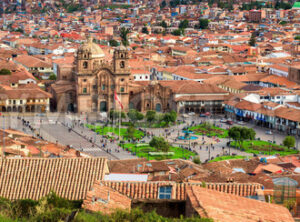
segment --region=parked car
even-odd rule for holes
[[[228,121],[227,119],[226,124],[231,125],[233,125],[233,121],[229,120]]]
[[[187,115],[193,116],[191,115],[195,115],[195,113],[194,112],[191,112]]]
[[[241,125],[245,125],[245,122],[241,121],[238,121],[237,124]]]
[[[227,119],[222,118],[220,121],[220,122],[225,123],[227,122]]]
[[[200,114],[200,117],[206,117],[206,115],[204,114]]]
[[[269,130],[265,132],[267,135],[272,135],[273,134],[271,130]]]

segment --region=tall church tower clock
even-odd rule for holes
[[[122,45],[115,49],[113,57],[113,69],[115,78],[116,88],[116,92],[118,96],[121,100],[124,108],[124,111],[128,111],[129,103],[129,78],[130,74],[129,61],[129,53],[127,49],[127,48]]]

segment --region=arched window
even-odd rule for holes
[[[86,61],[84,62],[83,63],[83,68],[86,69],[88,68],[88,62]]]
[[[120,68],[124,68],[125,67],[125,63],[126,62],[122,61],[120,63]]]
[[[122,52],[120,55],[120,58],[124,58],[124,54]]]

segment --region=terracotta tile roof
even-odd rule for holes
[[[115,211],[115,209],[130,210],[131,208],[131,199],[115,190],[100,183],[101,184],[95,184],[93,185],[93,189],[87,192],[86,198],[83,202],[82,208],[91,211],[99,212],[100,210],[102,213],[109,214]]]
[[[260,104],[252,103],[248,101],[244,100],[242,100],[242,101],[236,104],[235,107],[241,110],[244,110],[255,111],[261,108],[263,106]]]
[[[145,182],[129,182],[107,181],[97,181],[96,184],[101,183],[133,199],[158,199],[159,187],[164,186],[172,186],[172,190],[171,199],[182,200],[186,200],[186,191],[187,187],[194,186],[202,186],[202,182],[192,182],[178,183],[171,181],[161,181],[155,182],[151,181]],[[216,190],[223,192],[230,193],[237,195],[243,196],[256,195],[256,189],[260,189],[261,185],[256,183],[206,183],[206,188]]]
[[[286,119],[297,122],[300,122],[300,110],[294,109],[292,108],[280,107],[275,110],[275,115],[280,118]]]
[[[51,64],[41,60],[32,56],[24,55],[21,56],[18,56],[18,57],[14,59],[14,61],[23,65],[27,67],[45,67],[49,68],[53,66]]]
[[[235,221],[252,222],[262,221],[267,222],[290,222],[294,221],[294,220],[288,209],[283,206],[271,204],[256,200],[246,198],[235,195],[229,194],[224,193],[199,187],[194,186],[187,190],[187,194],[191,203],[195,210],[199,215],[203,217],[207,217],[213,219],[214,221],[231,222]]]
[[[0,159],[0,196],[9,199],[32,199],[37,200],[46,195],[51,191],[53,191],[60,196],[68,199],[75,200],[85,199],[88,189],[89,191],[95,180],[100,180],[104,178],[104,174],[108,171],[106,158],[59,158],[51,159],[31,158],[29,159]]]
[[[175,101],[223,101],[227,99],[228,97],[228,95],[204,95],[202,96],[180,96],[176,98],[175,97]]]
[[[284,86],[290,88],[295,86],[298,85],[294,82],[290,81],[286,78],[281,76],[271,75],[269,75],[264,78],[260,79],[261,82],[265,82],[275,84],[273,85]]]
[[[210,84],[200,83],[196,81],[190,80],[160,80],[162,81],[158,81],[158,82],[161,86],[170,88],[173,92],[173,93],[182,94],[191,94],[210,93],[227,93],[226,91],[214,85]],[[152,82],[148,81],[138,81],[137,84],[145,86],[149,85]]]

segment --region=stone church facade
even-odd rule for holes
[[[51,85],[51,92],[53,96],[53,110],[60,112],[68,112],[68,111],[81,113],[100,112],[107,112],[113,109],[120,109],[119,104],[115,102],[114,96],[115,91],[123,106],[123,111],[127,112],[130,109],[136,109],[143,112],[150,110],[155,110],[159,112],[164,112],[174,110],[181,113],[188,112],[194,112],[198,113],[209,112],[223,113],[223,102],[229,93],[215,86],[209,85],[190,80],[179,80],[157,81],[155,77],[148,81],[134,81],[131,75],[129,64],[129,52],[123,45],[114,50],[113,57],[111,62],[106,61],[104,53],[101,48],[90,39],[78,49],[74,64],[70,67],[59,67],[57,82]]]
[[[114,97],[115,91],[122,103],[125,111],[128,111],[129,97],[129,80],[130,72],[128,64],[129,57],[129,53],[123,45],[119,47],[114,51],[112,63],[105,61],[105,55],[100,47],[89,39],[87,43],[82,45],[78,50],[76,59],[72,71],[68,73],[71,76],[68,82],[63,87],[61,76],[58,77],[58,81],[52,86],[52,93],[55,94],[57,111],[62,112],[71,111],[80,112],[106,112],[112,109],[119,109],[118,104],[115,104]],[[66,104],[69,102],[64,101],[65,104],[61,104],[61,99],[66,97],[69,93],[71,98],[68,99],[73,103]],[[73,95],[71,92],[64,91],[63,88],[72,88]],[[75,87],[66,87],[72,85]],[[60,88],[62,92],[58,92]]]

